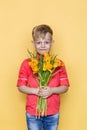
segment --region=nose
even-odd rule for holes
[[[42,49],[43,48],[45,47],[45,43],[43,41],[41,44]]]

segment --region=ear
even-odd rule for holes
[[[35,42],[32,40],[31,42],[33,45],[34,46],[35,46]]]
[[[35,41],[31,40],[31,43],[34,44],[34,42]]]
[[[52,40],[52,43],[55,43],[55,40]]]
[[[53,39],[51,43],[53,45],[55,42]]]

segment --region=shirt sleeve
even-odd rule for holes
[[[59,74],[59,86],[67,86],[67,88],[70,84],[69,83],[68,77],[65,66],[62,66],[60,71]]]
[[[17,82],[17,86],[19,87],[20,86],[24,86],[22,85],[26,86],[28,82],[29,70],[28,60],[24,60],[21,65],[20,68]]]

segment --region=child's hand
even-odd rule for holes
[[[39,91],[39,88],[33,88],[32,93],[38,96],[40,96],[39,93],[40,89]]]
[[[47,98],[53,94],[53,93],[51,88],[47,86],[43,86],[41,90],[39,90],[39,95],[43,98]]]

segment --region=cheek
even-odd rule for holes
[[[35,45],[35,47],[37,50],[40,46],[41,45]]]
[[[47,48],[51,48],[51,45],[47,45]]]

